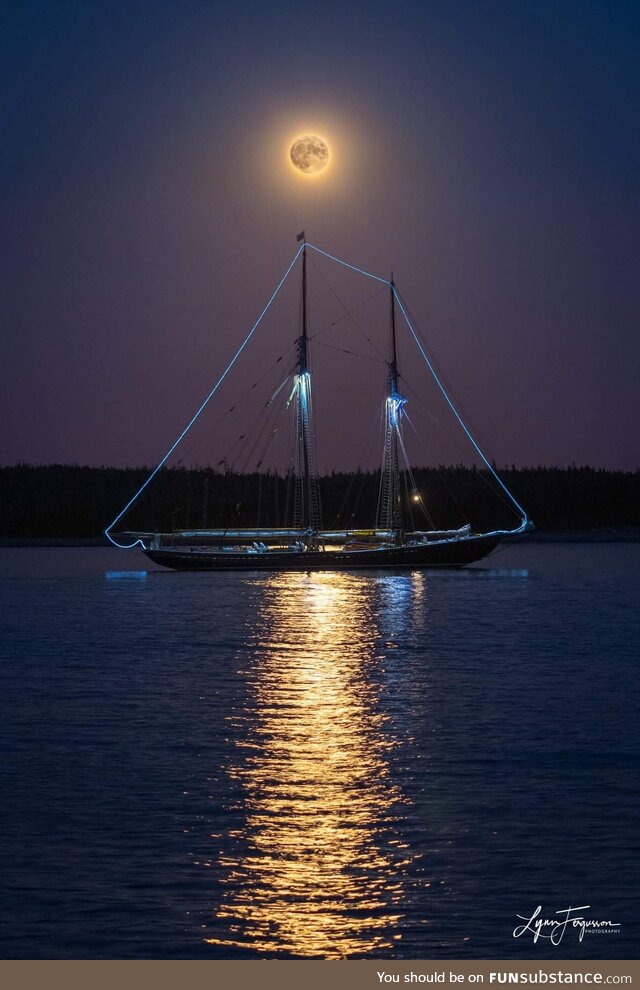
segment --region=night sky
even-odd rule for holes
[[[640,466],[639,421],[640,7],[636,2],[488,2],[358,3],[68,2],[22,2],[4,4],[2,19],[2,317],[1,462],[151,465],[159,461],[232,355],[290,262],[302,228],[312,242],[383,277],[391,271],[480,441],[499,465],[576,464],[632,469]],[[310,264],[311,330],[323,331],[314,359],[320,469],[379,462],[377,417],[386,368],[363,334],[385,351],[386,295],[365,302],[378,287],[337,271],[317,257]],[[211,409],[185,462],[216,463],[232,448],[243,422],[224,411],[261,376],[267,391],[280,384],[288,358],[268,371],[297,335],[299,284],[297,274]],[[424,446],[410,450],[415,463],[466,459],[460,448],[443,444],[443,414],[410,339],[400,343],[401,370],[414,390],[408,408]],[[286,162],[287,143],[307,130],[325,136],[333,153],[330,167],[318,181],[294,175]],[[344,309],[358,306],[359,329],[346,320],[324,332]],[[260,399],[250,395],[239,414],[260,415]],[[332,349],[333,345],[360,352],[360,360]]]

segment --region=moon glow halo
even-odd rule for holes
[[[329,150],[326,140],[316,135],[308,134],[297,138],[293,142],[289,151],[289,158],[292,165],[297,172],[307,176],[317,175],[326,167],[329,161]]]

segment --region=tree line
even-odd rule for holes
[[[92,537],[100,534],[150,475],[149,468],[120,468],[61,465],[0,467],[0,537]],[[291,497],[288,479],[275,473],[253,474],[224,473],[206,468],[171,468],[160,471],[116,529],[165,531],[177,528],[263,526],[287,525],[287,504]],[[628,472],[580,467],[556,468],[511,468],[501,470],[501,477],[541,531],[567,531],[638,528],[637,509],[640,502],[640,471]],[[409,528],[450,528],[470,522],[474,528],[510,527],[516,516],[488,472],[460,465],[414,468],[416,492],[406,491],[407,524]],[[324,528],[369,527],[375,519],[379,481],[378,473],[358,471],[350,473],[333,472],[319,478]]]

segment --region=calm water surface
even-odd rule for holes
[[[152,568],[138,553],[83,549],[0,550],[2,747],[1,900],[0,955],[5,957],[414,958],[480,957],[637,958],[638,802],[636,768],[640,732],[635,687],[639,637],[640,545],[521,545],[499,552],[484,566],[462,571],[383,574],[177,574]],[[584,935],[568,930],[560,948],[511,936],[519,914],[530,915],[540,903],[547,918],[566,906],[591,905],[588,916],[622,923],[619,934]]]

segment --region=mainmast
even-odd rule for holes
[[[301,334],[298,341],[299,375],[308,374],[308,341],[307,318],[307,255],[306,238],[303,242],[302,261],[302,323]]]
[[[398,374],[395,315],[395,296],[393,274],[390,283],[390,330],[391,342],[390,353],[391,359],[388,366],[388,379],[387,396],[385,404],[385,436],[377,523],[380,528],[394,531],[399,535],[404,528],[404,517],[401,494],[400,453],[401,440],[400,433],[400,421],[402,414],[402,408],[406,401],[405,397],[400,394],[398,387]]]
[[[314,438],[312,430],[311,383],[308,356],[307,268],[307,253],[306,240],[303,233],[302,267],[302,304],[301,333],[298,339],[298,372],[295,379],[296,407],[296,466],[294,516],[293,524],[295,528],[318,530],[321,524],[320,499],[314,461]]]

